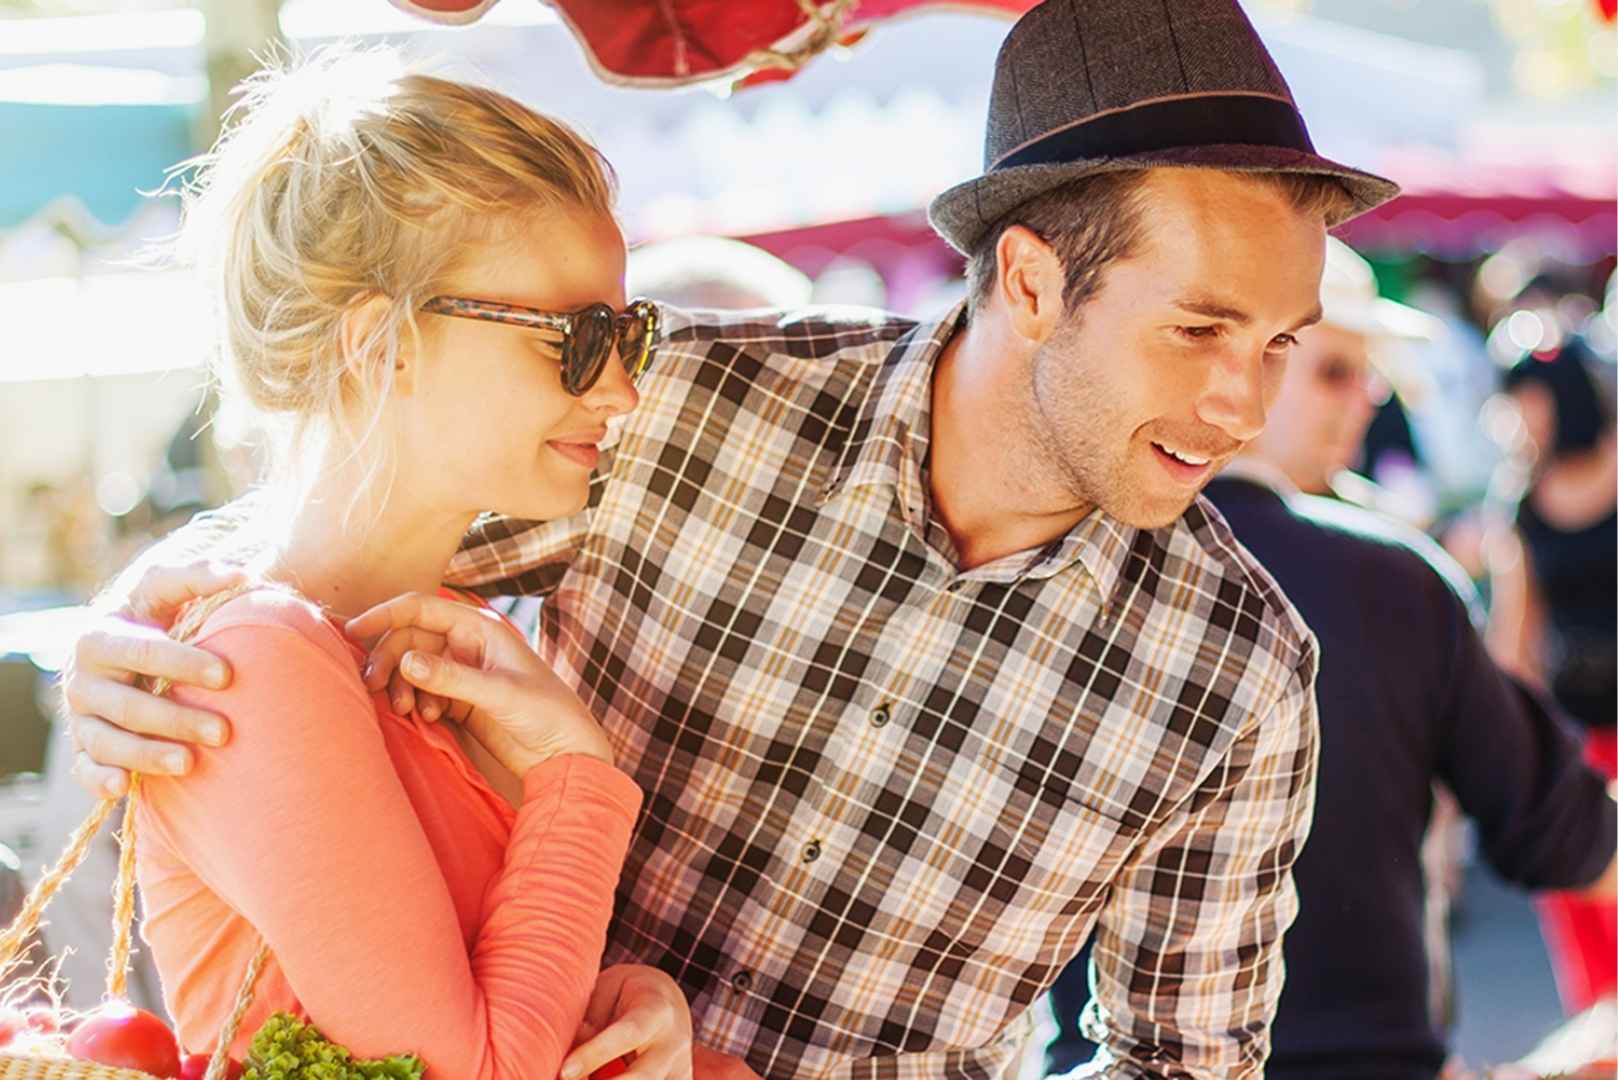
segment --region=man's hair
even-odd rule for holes
[[[1108,264],[1131,255],[1138,245],[1144,230],[1144,183],[1149,169],[1132,169],[1093,174],[1062,184],[1012,209],[986,230],[968,257],[966,272],[969,317],[987,299],[998,276],[997,245],[1006,228],[1024,226],[1050,245],[1065,269],[1064,304],[1069,313],[1075,312],[1097,292]],[[1331,222],[1350,212],[1353,198],[1333,177],[1309,173],[1242,172],[1246,176],[1280,190],[1296,211]]]

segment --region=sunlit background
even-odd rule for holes
[[[567,29],[538,0],[505,0],[470,28],[429,27],[379,0],[0,0],[0,520],[0,840],[37,862],[35,829],[49,721],[49,678],[81,617],[76,606],[141,547],[201,509],[225,501],[253,476],[202,390],[210,336],[183,275],[137,268],[136,256],[176,226],[175,200],[150,198],[170,169],[212,140],[231,85],[276,43],[305,46],[338,37],[393,40],[575,123],[600,145],[622,178],[621,215],[634,242],[700,234],[744,237],[802,269],[815,300],[881,305],[920,315],[939,311],[959,294],[958,261],[928,230],[922,210],[931,194],[977,171],[993,58],[1009,22],[946,11],[890,20],[783,81],[738,90],[723,84],[675,92],[611,88],[594,75]],[[1386,459],[1370,446],[1360,472],[1379,483],[1380,504],[1431,531],[1483,578],[1476,524],[1496,492],[1511,419],[1487,408],[1505,367],[1582,334],[1611,382],[1618,58],[1610,6],[1590,0],[1253,0],[1246,5],[1294,90],[1322,153],[1399,179],[1407,193],[1343,233],[1374,263],[1384,292],[1440,316],[1450,333],[1407,363],[1410,378],[1386,423],[1409,428]],[[1542,959],[1507,908],[1496,931],[1473,906],[1475,949],[1458,923],[1462,972],[1461,1045],[1476,1058],[1506,1057],[1557,1018]]]

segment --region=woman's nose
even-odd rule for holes
[[[595,384],[580,397],[586,407],[609,417],[625,414],[634,410],[639,404],[638,392],[616,348]]]

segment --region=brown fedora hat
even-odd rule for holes
[[[1312,173],[1336,178],[1353,199],[1353,210],[1328,224],[1335,225],[1394,197],[1399,189],[1392,181],[1323,158],[1315,152],[1290,90],[1253,27],[1235,0],[1047,0],[1018,19],[999,51],[986,128],[983,175],[943,191],[929,206],[930,223],[956,249],[966,254],[989,227],[1019,205],[1066,181],[1102,172],[1159,166],[1215,168],[1234,171]]]

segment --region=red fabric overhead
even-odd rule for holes
[[[797,0],[549,0],[551,5],[582,44],[595,71],[606,81],[623,84],[676,86],[729,75],[744,76],[757,66],[755,54],[763,49],[789,53],[801,50],[813,28]],[[856,30],[902,13],[931,7],[1017,15],[1033,6],[1036,0],[861,0],[830,36],[840,40]],[[391,0],[398,7],[428,20],[465,24],[481,17],[497,0]],[[835,4],[822,0],[820,10],[831,11]],[[508,0],[513,3],[536,3],[542,0]]]

